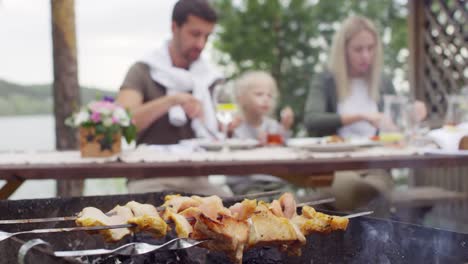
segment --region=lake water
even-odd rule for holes
[[[37,116],[24,116],[0,117],[0,151],[23,150],[23,151],[32,150],[55,150],[55,128],[53,115],[39,115]],[[54,180],[28,180],[12,195],[11,199],[47,198],[56,196],[56,184]],[[86,180],[84,195],[95,195],[118,194],[127,193],[125,179],[115,179],[97,180],[93,179],[91,180]],[[4,181],[0,181],[0,186],[4,184]]]

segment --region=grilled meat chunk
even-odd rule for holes
[[[300,247],[304,245],[306,241],[304,236],[300,231],[288,218],[276,216],[269,208],[268,204],[264,202],[259,202],[255,212],[250,219],[251,223],[250,228],[248,244],[249,248],[257,246],[268,245],[277,245],[281,249],[289,248],[296,254],[300,254]]]
[[[191,197],[182,196],[177,194],[178,195],[169,195],[165,196],[165,202],[162,206],[176,213],[180,212],[188,208],[193,207],[197,207],[202,203],[198,200],[196,200]]]
[[[293,217],[292,222],[296,224],[304,235],[308,235],[315,232],[324,233],[329,233],[333,231],[340,230],[346,230],[349,222],[349,219],[343,217],[328,215],[317,211],[313,208],[305,205],[302,209],[302,214],[297,216]]]
[[[218,217],[221,216],[231,216],[231,211],[225,207],[224,206],[221,198],[218,196],[212,195],[214,196],[202,197],[196,196],[192,196],[192,198],[200,202],[200,204],[198,207],[202,212],[204,215],[208,217],[214,221],[217,221]]]
[[[129,219],[133,217],[133,214],[129,208],[117,205],[116,207],[107,213],[107,215],[100,210],[94,207],[86,207],[79,213],[78,218],[75,222],[79,226],[103,226],[116,225],[127,224]],[[99,232],[104,238],[108,242],[116,242],[120,240],[127,235],[128,235],[132,232],[127,228],[121,228],[117,229],[113,229],[101,230]]]
[[[128,223],[136,225],[135,232],[145,231],[151,233],[155,237],[163,237],[166,235],[168,227],[166,223],[160,216],[157,210],[153,205],[147,204],[142,204],[134,201],[130,201],[124,206],[130,208],[134,216],[128,220]]]
[[[203,239],[212,239],[202,244],[202,246],[210,250],[225,252],[228,257],[235,263],[242,263],[243,252],[247,243],[249,230],[249,223],[245,220],[239,220],[229,216],[224,216],[220,219],[215,221],[202,213],[199,216],[194,226],[191,238],[200,240]]]
[[[257,201],[255,200],[244,199],[241,203],[237,203],[230,207],[229,208],[230,211],[233,217],[239,220],[246,220],[251,217],[251,216],[255,211],[257,205]]]

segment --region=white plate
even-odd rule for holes
[[[369,143],[364,144],[364,142],[349,143],[347,142],[325,143],[323,138],[293,138],[289,139],[287,143],[288,147],[304,149],[311,151],[322,152],[336,152],[353,151],[357,149],[362,146],[368,145]]]
[[[250,149],[259,146],[259,142],[257,140],[249,139],[228,139],[226,143],[230,150],[235,150]],[[198,145],[202,148],[212,151],[218,151],[222,149],[224,144],[226,144],[222,141],[200,141]]]
[[[447,155],[461,155],[465,156],[468,155],[468,150],[453,150],[435,149],[425,149],[424,152],[426,154]]]
[[[352,139],[348,142],[358,147],[372,147],[381,146],[383,145],[382,142],[374,141],[370,139],[362,138],[358,139]]]

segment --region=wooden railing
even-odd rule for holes
[[[425,102],[428,107],[430,121],[433,126],[438,126],[442,125],[447,108],[446,95],[456,93],[464,86],[468,86],[468,1],[460,0],[409,0],[409,12],[410,74],[410,82],[412,90],[416,98]],[[459,168],[427,168],[415,170],[411,186],[435,186],[454,191],[468,193],[468,168],[463,167]],[[468,201],[455,201],[451,203],[435,205],[431,213],[436,221],[445,221],[444,225],[453,225],[453,228],[458,229],[457,223],[468,221]],[[434,221],[434,225],[441,224]]]
[[[409,0],[409,27],[410,59],[410,81],[412,90],[417,98],[426,102],[429,112],[430,121],[438,125],[442,122],[447,108],[446,95],[456,93],[464,86],[468,85],[468,35],[468,1],[460,0]]]

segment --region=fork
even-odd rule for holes
[[[130,256],[146,254],[158,250],[175,250],[184,249],[196,246],[208,240],[195,240],[187,238],[175,238],[165,243],[160,245],[156,245],[150,244],[143,242],[135,242],[126,244],[121,246],[114,249],[95,249],[83,250],[61,251],[55,251],[54,255],[58,257],[73,257],[84,256],[103,255],[110,254],[126,256]]]

